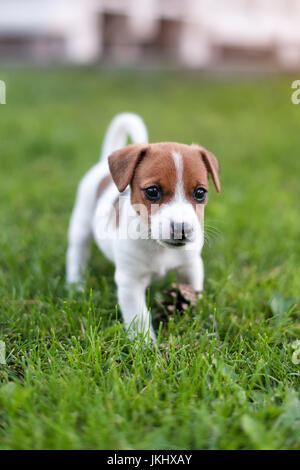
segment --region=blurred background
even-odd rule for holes
[[[300,68],[300,0],[92,0],[0,0],[0,63],[22,63],[49,64],[68,63],[72,64],[149,65],[170,65],[198,69],[228,68],[232,70],[241,68],[294,70]]]
[[[300,0],[0,0],[0,79],[6,86],[6,105],[0,105],[0,340],[6,343],[7,367],[0,367],[0,449],[190,449],[300,449],[300,366],[293,363],[291,342],[300,337],[300,243],[299,204],[300,198],[299,117],[300,107],[291,103],[291,83],[300,77]],[[117,314],[113,267],[93,246],[86,291],[73,297],[65,286],[65,257],[69,220],[79,180],[97,161],[105,130],[114,115],[123,111],[137,112],[146,122],[151,142],[170,141],[198,143],[211,150],[220,160],[222,192],[220,196],[211,189],[205,217],[205,294],[199,310],[174,314],[162,329],[161,352],[139,354],[128,342]],[[148,297],[156,326],[163,316],[155,299],[172,284],[172,276],[154,284]]]

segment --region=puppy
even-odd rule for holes
[[[110,125],[104,140],[100,162],[95,165],[84,177],[80,183],[70,223],[66,270],[67,283],[81,286],[87,266],[91,236],[105,256],[115,264],[115,280],[118,292],[118,299],[126,327],[132,336],[142,333],[156,340],[145,298],[145,291],[154,276],[162,276],[170,270],[176,270],[183,281],[191,284],[200,296],[203,289],[204,272],[202,260],[200,256],[204,241],[203,222],[208,190],[208,176],[211,175],[216,191],[220,193],[219,168],[217,158],[203,147],[170,142],[149,144],[146,128],[141,118],[133,114],[125,113],[116,116]],[[128,137],[132,140],[133,145],[126,145]]]

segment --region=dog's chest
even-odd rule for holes
[[[175,269],[179,267],[183,264],[182,254],[177,253],[173,250],[167,249],[163,247],[156,247],[152,250],[151,248],[147,250],[147,248],[140,252],[140,257],[134,259],[135,269],[143,271],[150,274],[154,277],[162,277],[169,271]],[[149,244],[152,244],[151,240]]]
[[[182,263],[181,255],[180,257],[177,253],[171,252],[174,250],[164,250],[164,252],[158,256],[154,257],[152,263],[152,269],[153,273],[159,277],[163,276],[169,271],[179,267]]]

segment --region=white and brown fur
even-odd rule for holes
[[[145,291],[154,276],[162,277],[170,270],[176,270],[183,280],[191,284],[197,292],[201,293],[203,289],[204,272],[201,252],[204,241],[203,223],[206,200],[198,205],[193,198],[194,189],[200,186],[208,191],[208,174],[211,174],[216,190],[220,191],[217,160],[214,155],[202,147],[169,142],[149,144],[146,128],[141,118],[133,114],[125,113],[116,116],[109,127],[103,145],[101,159],[83,178],[78,188],[76,200],[69,227],[69,244],[67,254],[67,283],[80,285],[83,281],[88,261],[90,241],[93,236],[98,246],[109,260],[115,264],[115,281],[117,285],[119,303],[127,330],[134,334],[140,332],[156,340],[145,298]],[[162,199],[157,203],[153,204],[146,198],[144,189],[154,185],[162,189]],[[134,144],[126,146],[128,136]]]

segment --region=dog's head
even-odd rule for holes
[[[162,245],[174,248],[182,247],[198,239],[203,240],[202,222],[204,217],[204,209],[207,202],[208,184],[208,177],[210,173],[217,192],[220,192],[219,167],[217,158],[205,148],[195,145],[190,146],[176,143],[143,144],[130,145],[111,154],[109,158],[109,165],[112,177],[118,189],[122,193],[129,184],[131,188],[131,203],[135,210],[146,225],[152,238]]]

